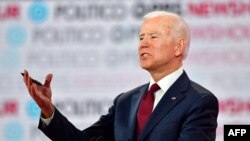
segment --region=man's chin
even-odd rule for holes
[[[141,65],[141,68],[148,71],[149,69],[150,71],[150,67],[145,65]]]

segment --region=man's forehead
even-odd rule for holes
[[[140,29],[140,34],[144,33],[142,32],[147,32],[147,34],[152,33],[168,32],[171,31],[171,26],[172,28],[171,24],[160,22],[161,23],[155,22],[149,23],[145,22],[147,23],[143,23]]]
[[[155,31],[157,32],[153,31],[151,32],[140,32],[139,36],[152,35],[158,35],[162,33]]]

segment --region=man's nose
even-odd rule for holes
[[[148,47],[149,45],[148,39],[145,37],[140,41],[140,46],[143,47]]]
[[[146,41],[144,44],[143,42],[140,46],[140,48],[148,48],[149,46],[149,45]]]

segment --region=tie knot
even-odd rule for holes
[[[156,91],[160,89],[159,85],[156,83],[155,83],[150,87],[149,91],[150,93],[154,93]]]

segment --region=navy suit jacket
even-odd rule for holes
[[[191,81],[185,73],[185,71],[169,89],[162,98],[152,113],[141,134],[138,139],[138,141],[215,141],[217,124],[218,108],[218,100],[212,93],[196,83]],[[106,115],[101,116],[99,120],[87,129],[81,131],[73,125],[56,109],[54,117],[49,125],[47,127],[40,119],[39,127],[51,140],[56,141],[131,141],[135,141],[137,124],[136,116],[137,114],[138,106],[142,97],[146,92],[148,90],[149,84],[147,83],[132,90],[121,94],[115,98],[113,104]]]

